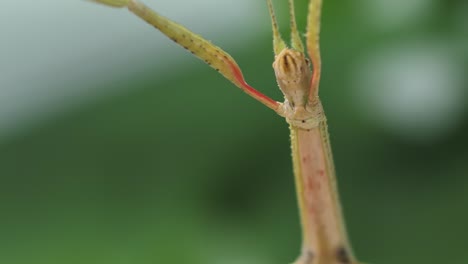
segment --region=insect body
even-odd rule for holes
[[[96,2],[116,7],[126,7],[132,12],[156,28],[168,37],[204,61],[245,92],[286,119],[290,126],[293,163],[296,187],[303,235],[302,252],[295,264],[359,264],[352,253],[345,229],[338,196],[335,174],[325,115],[318,94],[321,66],[319,43],[320,19],[322,0],[310,0],[308,14],[306,47],[311,63],[311,68],[296,26],[293,0],[289,0],[291,32],[291,47],[288,47],[280,35],[271,0],[267,0],[273,27],[273,45],[275,56],[273,66],[278,85],[284,95],[284,102],[277,102],[247,84],[238,65],[232,57],[220,48],[182,26],[158,14],[137,0],[93,0]]]

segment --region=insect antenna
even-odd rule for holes
[[[273,33],[273,41],[274,51],[275,55],[278,55],[283,49],[287,48],[286,44],[282,38],[279,32],[278,26],[276,18],[271,0],[267,0],[272,25]]]
[[[304,47],[299,33],[297,27],[295,15],[294,4],[294,0],[289,0],[290,21],[291,35],[291,42],[292,48],[303,53],[304,51]]]

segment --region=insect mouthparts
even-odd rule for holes
[[[279,53],[276,57],[273,66],[278,84],[286,99],[294,105],[301,106],[305,106],[309,89],[311,74],[310,70],[303,53],[295,50],[286,48]]]
[[[285,49],[277,56],[273,66],[276,72],[286,78],[291,79],[295,78],[300,77],[302,69],[307,65],[304,57],[302,53],[289,49]]]
[[[281,68],[281,71],[287,74],[288,73],[293,73],[296,69],[297,64],[296,64],[295,60],[289,53],[285,53],[284,56],[281,56],[278,63],[280,68]]]

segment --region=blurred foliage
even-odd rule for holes
[[[114,96],[105,98],[5,139],[0,145],[0,225],[0,263],[70,264],[218,263],[266,264],[291,262],[298,253],[300,237],[290,158],[288,131],[285,121],[245,95],[200,61],[193,70],[174,73],[162,78],[150,68],[130,78],[107,86],[134,87]],[[416,33],[439,33],[445,30],[444,25],[460,1],[439,1],[438,13],[421,25],[385,35],[363,24],[349,12],[354,2],[326,1],[323,18],[322,39],[324,65],[321,94],[328,118],[342,201],[350,234],[359,259],[379,264],[428,263],[467,263],[465,224],[468,220],[468,162],[467,114],[455,130],[434,141],[414,142],[391,133],[361,116],[351,100],[352,93],[347,82],[353,60],[384,43]],[[269,28],[257,36],[256,45],[230,52],[242,67],[249,83],[275,98],[280,99],[271,67],[272,55]],[[282,8],[279,14],[284,30],[288,11]],[[305,25],[305,12],[299,12],[298,24]],[[305,7],[305,0],[296,2],[298,6]]]

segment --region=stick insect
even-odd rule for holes
[[[175,42],[205,62],[246,93],[287,120],[290,129],[294,175],[302,229],[302,251],[295,264],[359,264],[354,256],[345,229],[337,189],[326,118],[318,94],[321,69],[319,42],[320,23],[322,0],[310,0],[308,9],[306,47],[311,64],[306,56],[304,46],[297,28],[294,7],[294,0],[289,0],[291,39],[291,47],[288,47],[280,35],[271,0],[267,0],[273,31],[273,45],[275,57],[273,65],[278,85],[285,98],[283,103],[275,101],[247,84],[237,63],[229,54],[193,32],[169,19],[162,16],[137,0],[92,0],[96,2],[115,7],[126,7],[133,13],[160,31]]]

